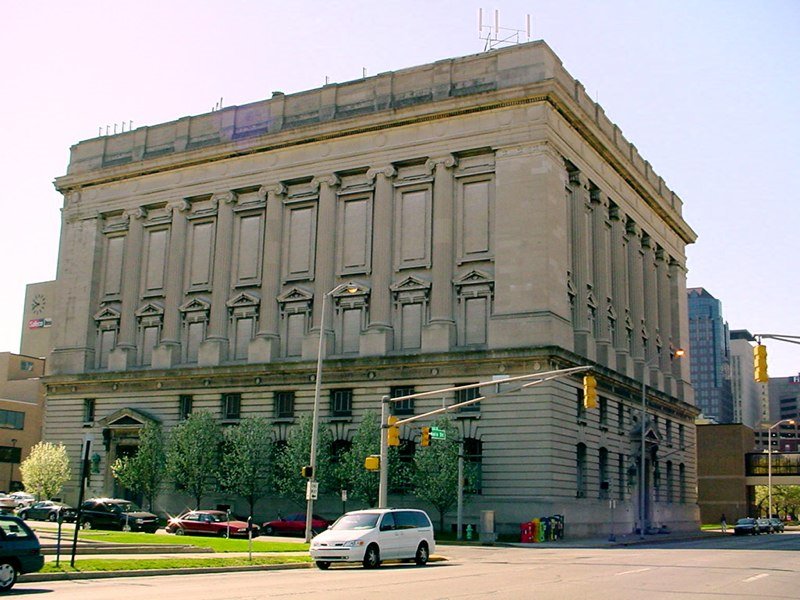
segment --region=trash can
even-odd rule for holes
[[[531,522],[524,522],[520,524],[520,543],[532,543],[532,526]]]

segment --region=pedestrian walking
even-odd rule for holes
[[[725,514],[723,513],[721,516],[720,521],[721,525],[721,529],[723,533],[726,533],[727,529],[727,523]]]

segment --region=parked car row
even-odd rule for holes
[[[784,522],[777,518],[754,518],[746,517],[738,520],[734,526],[734,535],[754,535],[785,532]]]

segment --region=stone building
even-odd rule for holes
[[[618,531],[635,527],[639,493],[637,470],[641,435],[647,438],[645,510],[649,524],[687,527],[697,523],[694,406],[687,365],[670,358],[688,340],[684,249],[696,236],[681,216],[682,203],[543,42],[535,42],[287,95],[275,92],[271,99],[81,142],[73,147],[68,172],[55,181],[64,199],[45,436],[67,442],[76,458],[85,432],[98,439],[98,471],[88,493],[113,493],[109,464],[136,444],[137,427],[150,418],[171,429],[188,410],[210,409],[226,424],[253,414],[273,418],[276,439],[285,439],[297,416],[311,411],[319,335],[324,335],[322,426],[330,428],[338,445],[347,444],[365,410],[379,408],[382,395],[422,391],[575,365],[593,365],[601,398],[598,410],[584,411],[580,378],[559,379],[473,407],[454,416],[471,460],[481,468],[481,492],[466,504],[466,522],[475,522],[481,509],[495,509],[499,531],[517,531],[518,523],[540,515],[565,514],[572,535],[607,532],[609,498],[616,498]],[[457,399],[416,399],[404,412],[419,413]],[[648,420],[641,426],[641,381],[647,382]],[[400,431],[408,448],[419,441],[418,427]],[[165,493],[159,504],[173,511],[183,500]],[[351,281],[355,290],[330,292]],[[397,497],[391,504],[415,502],[412,497]],[[335,497],[321,499],[336,511]],[[322,306],[327,327],[320,333]]]

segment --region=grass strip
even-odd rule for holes
[[[250,543],[245,539],[230,539],[200,536],[188,536],[160,535],[132,532],[98,531],[81,531],[78,540],[105,543],[141,545],[144,544],[151,545],[155,544],[166,545],[185,545],[211,549],[215,552],[248,552]],[[309,545],[303,542],[283,542],[269,541],[264,538],[259,538],[252,541],[252,552],[300,552],[308,550]]]
[[[170,569],[224,567],[252,566],[300,563],[307,563],[311,561],[310,556],[257,556],[250,560],[246,557],[174,558],[114,559],[78,559],[75,563],[75,568],[70,567],[69,561],[62,561],[58,567],[53,561],[46,563],[40,572],[45,573],[101,572],[118,571]]]

